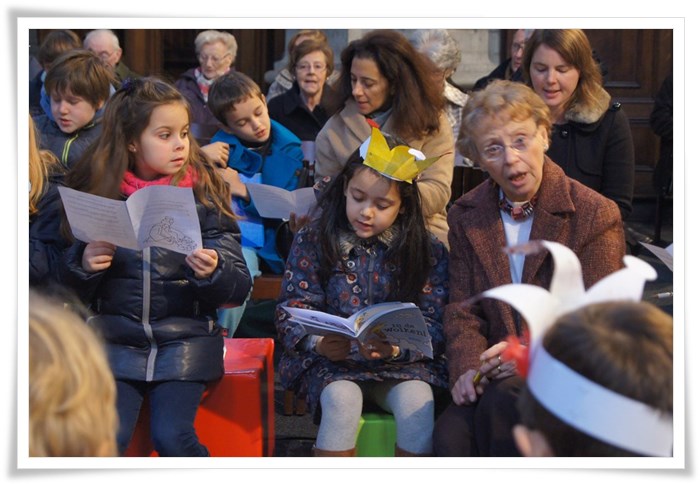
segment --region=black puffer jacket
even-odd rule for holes
[[[62,259],[62,252],[70,244],[60,235],[61,209],[60,195],[57,188],[62,182],[62,173],[55,173],[47,181],[47,189],[37,205],[37,212],[29,217],[29,285],[35,287],[44,287],[58,281],[59,265]]]
[[[143,381],[187,380],[208,381],[219,378],[223,373],[223,339],[220,328],[216,323],[216,309],[226,303],[239,304],[245,300],[251,287],[251,279],[241,251],[239,229],[236,222],[220,215],[216,210],[197,203],[204,248],[215,249],[218,254],[218,266],[209,278],[198,280],[186,263],[184,255],[165,249],[154,247],[140,251],[117,247],[112,264],[107,270],[92,274],[85,272],[81,264],[85,243],[77,242],[66,251],[66,268],[65,281],[71,285],[96,314],[88,322],[106,337],[110,362],[116,378]]]

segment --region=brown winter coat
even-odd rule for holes
[[[498,206],[499,188],[489,179],[457,200],[448,215],[450,252],[449,269],[450,302],[445,310],[444,327],[451,388],[459,377],[468,370],[479,368],[479,354],[510,335],[523,333],[516,311],[508,304],[487,298],[467,307],[461,303],[491,288],[511,283],[511,279],[508,256],[501,250],[506,244],[504,229]],[[615,203],[581,184],[565,176],[561,169],[546,157],[543,169],[543,178],[535,208],[530,240],[546,240],[558,242],[572,249],[580,259],[586,288],[612,272],[622,268],[622,259],[625,253],[625,241],[619,209]],[[548,288],[553,271],[553,260],[547,251],[526,257],[521,282]]]

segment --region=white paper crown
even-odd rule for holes
[[[644,455],[659,456],[670,456],[672,451],[673,433],[672,417],[643,403],[621,395],[589,380],[554,358],[541,345],[541,339],[548,328],[562,315],[591,304],[609,301],[641,301],[645,281],[656,279],[657,274],[651,265],[633,256],[624,256],[624,268],[603,278],[585,291],[580,262],[572,250],[559,243],[547,241],[533,241],[526,244],[507,248],[509,252],[530,254],[546,248],[554,258],[554,270],[549,290],[529,284],[507,284],[484,292],[481,296],[498,299],[512,305],[527,321],[530,334],[530,360],[527,383],[534,397],[553,414],[569,425],[606,443]]]

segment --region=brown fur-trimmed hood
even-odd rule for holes
[[[579,102],[574,103],[570,105],[565,114],[565,118],[567,121],[585,124],[591,124],[597,121],[602,117],[609,107],[611,98],[610,94],[601,86],[598,86],[594,100],[586,104]]]

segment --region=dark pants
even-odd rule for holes
[[[490,382],[475,404],[456,406],[453,401],[438,418],[435,427],[433,437],[435,456],[448,457],[468,456],[475,457],[507,457],[520,456],[513,439],[512,428],[519,420],[516,405],[517,399],[524,380],[519,377],[511,377]]]
[[[194,429],[194,419],[206,385],[204,382],[171,381],[150,383],[146,382],[117,380],[117,406],[120,423],[117,437],[120,455],[124,453],[132,437],[144,398],[147,393],[150,404],[150,429],[154,447],[161,457],[188,457],[209,456],[208,450],[199,441]]]

